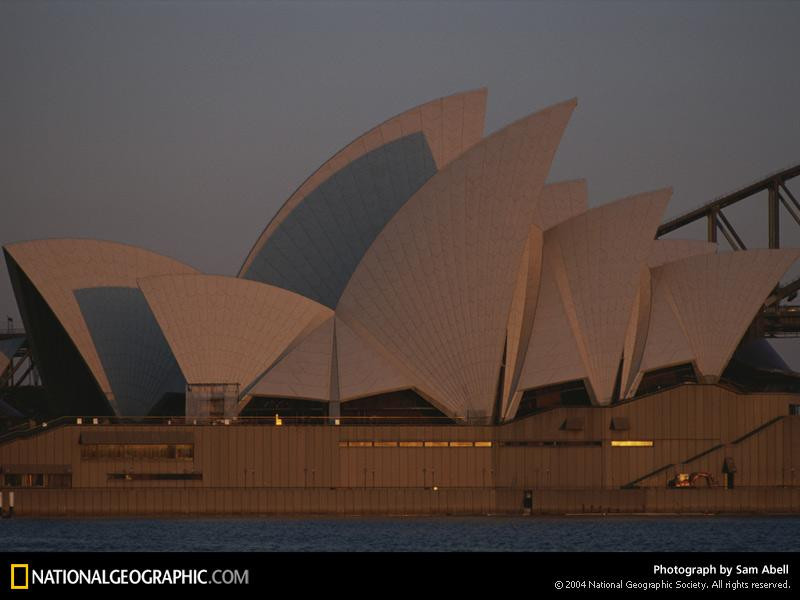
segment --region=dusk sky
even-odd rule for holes
[[[309,174],[346,143],[385,119],[427,100],[484,85],[489,88],[487,132],[550,104],[576,96],[579,103],[558,152],[549,180],[587,178],[592,206],[639,192],[672,185],[675,192],[666,216],[674,216],[800,160],[800,2],[417,2],[205,3],[187,2],[2,2],[0,14],[0,243],[55,237],[99,238],[134,244],[184,261],[204,272],[235,275],[249,249],[280,205]],[[725,211],[750,248],[767,246],[765,197]],[[0,314],[20,320],[4,265],[0,277]],[[800,246],[800,230],[783,211],[782,244]],[[778,344],[794,368],[800,368],[800,342]],[[703,237],[705,224],[681,232],[681,237]],[[800,198],[800,180],[790,186]]]

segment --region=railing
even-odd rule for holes
[[[634,489],[638,487],[638,484],[647,479],[649,479],[671,468],[675,469],[679,466],[684,469],[689,464],[726,446],[735,446],[766,429],[785,418],[783,414],[765,422],[728,443],[718,443],[699,453],[684,460],[679,463],[671,463],[658,468],[622,486],[621,489]]]
[[[31,421],[13,427],[0,433],[0,444],[17,439],[29,437],[43,432],[52,429],[67,425],[76,423],[76,417],[63,416],[65,417],[59,417],[50,421],[38,423]]]
[[[0,329],[0,337],[11,336],[25,336],[25,329],[17,327],[18,328],[12,327],[7,327]]]
[[[145,426],[161,425],[170,426],[235,426],[240,425],[281,426],[352,426],[356,425],[401,426],[428,425],[433,426],[471,424],[464,419],[453,419],[446,417],[414,416],[281,416],[245,417],[161,417],[145,416],[141,417],[99,416],[62,416],[46,422],[28,422],[17,425],[0,433],[0,444],[17,439],[27,437],[67,425],[94,426],[114,425]]]

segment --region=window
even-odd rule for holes
[[[424,447],[429,448],[488,448],[492,447],[493,442],[489,441],[402,441],[385,441],[338,441],[338,447],[343,448],[365,447],[386,448],[420,448]]]
[[[524,440],[522,441],[514,440],[498,442],[500,447],[550,447],[557,448],[580,447],[601,447],[603,442],[595,440]]]
[[[72,479],[71,473],[6,473],[3,478],[4,487],[27,488],[61,488],[59,489],[71,488]]]
[[[691,363],[687,363],[650,371],[644,374],[635,395],[639,396],[687,383],[697,383],[697,378]]]
[[[612,447],[653,447],[654,443],[652,440],[614,440],[610,442]]]
[[[193,445],[189,444],[178,444],[174,446],[175,450],[175,458],[180,459],[193,459]]]
[[[22,487],[22,475],[18,474],[5,474],[4,479],[4,483],[5,487]]]
[[[24,487],[35,487],[40,488],[44,487],[44,474],[40,473],[35,474],[26,474],[24,477]]]
[[[202,480],[202,473],[108,473],[108,480],[137,481],[193,481]]]
[[[128,459],[163,460],[193,460],[193,444],[87,444],[81,446],[81,459],[117,460]]]

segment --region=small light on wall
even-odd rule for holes
[[[275,424],[276,426],[280,426],[283,424],[282,421],[282,420],[276,412],[275,417]]]
[[[334,420],[334,424],[337,426],[341,425],[340,424],[340,420],[341,419],[337,418]]]
[[[433,491],[438,491],[438,486],[433,486]]]

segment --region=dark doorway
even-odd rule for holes
[[[523,498],[523,511],[525,515],[530,515],[533,507],[533,494],[532,490],[525,490]]]

